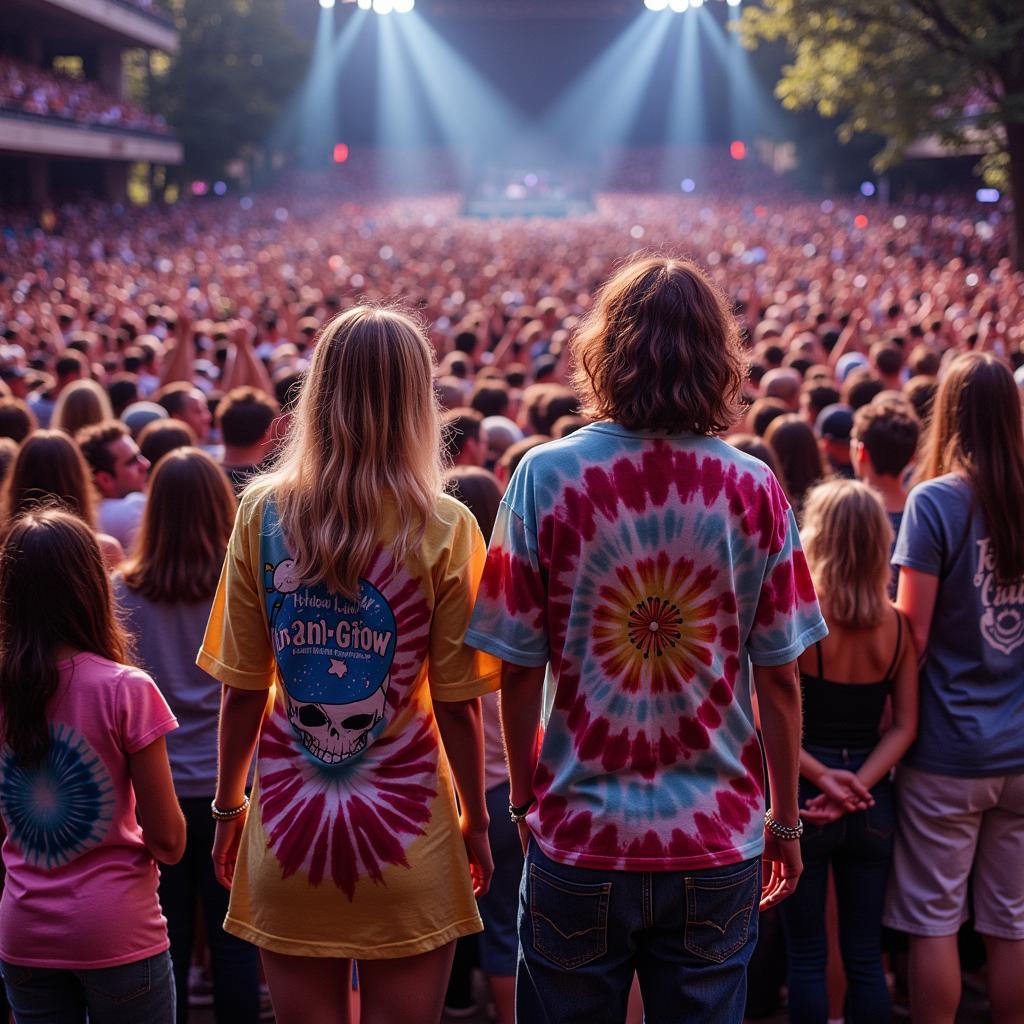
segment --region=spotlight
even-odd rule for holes
[[[669,5],[672,11],[679,13],[687,10],[690,5],[688,0],[669,0]]]
[[[874,195],[876,191],[876,186],[870,181],[863,181],[860,186],[860,193],[865,197],[870,197]]]
[[[695,191],[696,185],[692,178],[684,178],[681,182],[680,189],[685,193],[691,193]]]
[[[326,9],[330,9],[334,8],[335,4],[335,0],[319,0],[319,4],[321,8]]]
[[[985,203],[997,203],[1000,199],[1000,193],[998,189],[992,188],[981,188],[976,191],[976,198],[978,202]]]
[[[726,0],[727,4],[731,7],[740,7],[742,0]]]
[[[362,10],[370,10],[372,5],[372,0],[357,0],[358,8]]]
[[[415,5],[415,0],[394,0],[394,11],[399,14],[411,12]]]
[[[333,148],[333,159],[336,164],[340,164],[347,161],[350,153],[349,146],[342,142],[338,142]]]
[[[394,3],[393,0],[373,0],[372,4],[372,8],[378,15],[386,15],[391,13],[394,7]]]
[[[747,154],[747,149],[745,143],[740,140],[735,140],[730,143],[729,149],[731,158],[738,161],[744,160]]]
[[[703,6],[704,0],[690,0],[690,3],[693,8],[699,8]]]
[[[645,0],[645,4],[646,8],[652,11],[660,11],[665,9],[668,5],[668,0]]]

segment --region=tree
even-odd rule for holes
[[[153,103],[174,127],[185,148],[186,168],[199,177],[218,177],[232,159],[264,148],[283,103],[287,101],[305,73],[308,50],[285,21],[281,0],[168,0],[167,4],[180,30],[180,49],[166,73],[153,82]]]
[[[873,162],[879,171],[897,162],[913,142],[925,136],[936,136],[954,151],[982,150],[980,168],[987,181],[1007,189],[1014,201],[1014,240],[1016,266],[1024,270],[1024,1],[1012,0],[763,0],[764,7],[747,7],[739,26],[745,43],[753,48],[761,41],[784,40],[794,59],[783,67],[776,95],[791,109],[814,107],[825,117],[843,116],[839,135],[845,140],[860,132],[876,132],[887,141]]]

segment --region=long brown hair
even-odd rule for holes
[[[773,419],[767,430],[764,439],[775,457],[781,481],[790,502],[798,515],[806,494],[810,487],[825,476],[825,467],[814,431],[804,419],[796,414],[787,414]]]
[[[356,306],[330,319],[321,330],[295,411],[290,434],[274,470],[251,481],[246,493],[274,496],[283,533],[293,553],[297,575],[309,582],[323,581],[330,590],[351,597],[359,592],[359,579],[381,538],[383,505],[394,510],[396,526],[389,539],[390,550],[400,562],[421,542],[443,490],[440,415],[432,381],[433,352],[423,331],[409,315],[394,309]]]
[[[964,353],[951,361],[942,378],[935,401],[919,480],[929,480],[948,473],[960,473],[969,480],[991,537],[996,575],[1000,583],[1012,583],[1024,575],[1024,528],[1021,523],[1024,506],[1024,432],[1020,397],[1011,372],[1001,361],[988,353]]]
[[[100,551],[92,531],[78,518],[64,510],[52,508],[31,510],[15,521],[5,536],[0,563],[0,723],[4,742],[9,746],[17,763],[28,766],[38,763],[49,751],[48,707],[60,684],[56,651],[61,645],[123,663],[127,657],[127,640],[113,613],[108,581]]]
[[[64,432],[57,430],[37,430],[22,443],[6,483],[3,506],[7,522],[39,504],[59,504],[76,515],[90,527],[95,527],[95,494],[90,471],[77,445]]]
[[[674,432],[688,431],[701,435],[721,433],[729,429],[741,415],[741,391],[747,368],[740,344],[739,327],[724,295],[693,261],[660,256],[644,256],[627,263],[604,284],[571,343],[575,364],[573,383],[582,398],[582,416],[613,421],[629,429]]]
[[[184,602],[193,603],[210,598],[215,590],[235,515],[236,503],[233,491],[223,471],[209,455],[197,448],[185,447],[170,452],[159,461],[151,478],[144,516],[124,572],[126,586],[152,601],[170,603]]]

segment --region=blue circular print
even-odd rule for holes
[[[68,863],[101,843],[112,823],[115,803],[113,785],[106,767],[82,736],[62,724],[52,724],[49,753],[41,764],[28,769],[16,764],[10,751],[5,749],[0,764],[0,801],[12,841],[18,846],[29,863],[51,869]]]

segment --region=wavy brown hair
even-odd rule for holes
[[[3,504],[5,519],[11,520],[34,507],[57,503],[75,514],[91,528],[95,528],[95,494],[90,471],[76,443],[61,430],[37,430],[23,442],[6,481]]]
[[[128,657],[126,636],[113,614],[110,590],[102,558],[94,534],[80,519],[64,510],[51,508],[31,510],[16,520],[5,536],[0,563],[0,722],[3,740],[10,748],[17,763],[28,767],[38,763],[49,751],[48,707],[57,691],[60,677],[56,652],[61,645],[123,663]]]
[[[330,319],[320,331],[295,411],[288,440],[274,469],[250,482],[246,493],[275,497],[279,519],[299,576],[309,582],[323,581],[330,590],[351,598],[359,593],[359,580],[382,537],[382,505],[388,502],[395,512],[396,529],[387,539],[393,556],[401,562],[422,540],[427,525],[435,515],[443,487],[440,413],[433,386],[433,352],[423,331],[409,315],[395,309],[356,306]]]
[[[596,420],[610,420],[632,430],[717,434],[728,430],[741,415],[741,391],[747,370],[740,340],[740,329],[724,295],[693,261],[648,255],[635,258],[620,269],[604,284],[571,343],[574,360],[573,382],[582,399],[581,414]]]
[[[1011,372],[1004,363],[988,353],[964,353],[951,361],[942,378],[934,404],[919,480],[929,480],[948,473],[958,473],[970,480],[976,501],[990,534],[996,574],[1000,584],[1012,583],[1024,576],[1024,526],[1021,519],[1024,508],[1024,430],[1020,397]]]
[[[196,448],[184,447],[169,452],[157,464],[150,481],[144,516],[129,559],[123,569],[126,585],[148,600],[166,603],[193,603],[209,599],[215,591],[236,511],[234,492],[223,470],[208,454]]]

